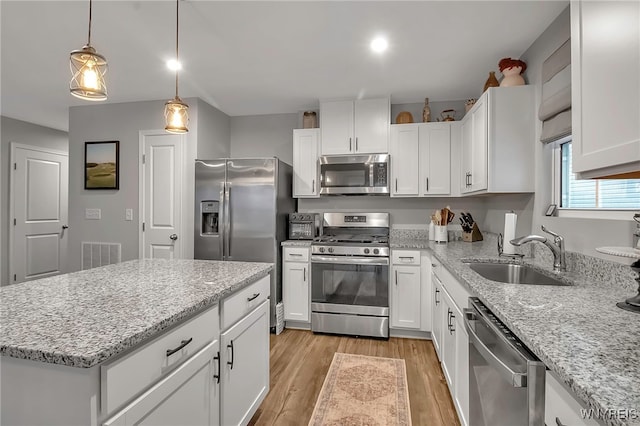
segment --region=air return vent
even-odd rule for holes
[[[121,243],[83,242],[82,242],[82,270],[118,263],[121,261]]]

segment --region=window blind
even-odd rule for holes
[[[570,39],[565,42],[544,61],[542,68],[542,99],[539,110],[539,118],[543,123],[541,141],[547,143],[560,139],[571,134],[571,45]]]

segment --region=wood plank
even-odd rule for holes
[[[270,346],[270,392],[248,425],[277,425],[290,426],[307,424],[309,420],[335,352],[404,359],[406,363],[412,421],[414,425],[447,426],[460,424],[441,368],[431,341],[424,340],[393,338],[388,340],[316,334],[303,330],[287,329],[279,336],[271,335]]]

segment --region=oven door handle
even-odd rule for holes
[[[314,263],[344,264],[355,265],[389,265],[389,259],[385,257],[365,257],[343,256],[325,256],[311,255],[311,262]]]
[[[477,334],[472,324],[474,322],[482,322],[473,309],[465,308],[463,313],[464,319],[464,324],[469,336],[469,343],[473,345],[487,362],[490,365],[509,383],[514,387],[527,387],[527,375],[513,370],[488,347]]]

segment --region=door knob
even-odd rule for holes
[[[176,234],[171,234],[169,237],[170,239],[174,241],[178,239],[178,235]]]
[[[69,226],[67,225],[62,225],[62,229],[64,230],[69,228]]]

